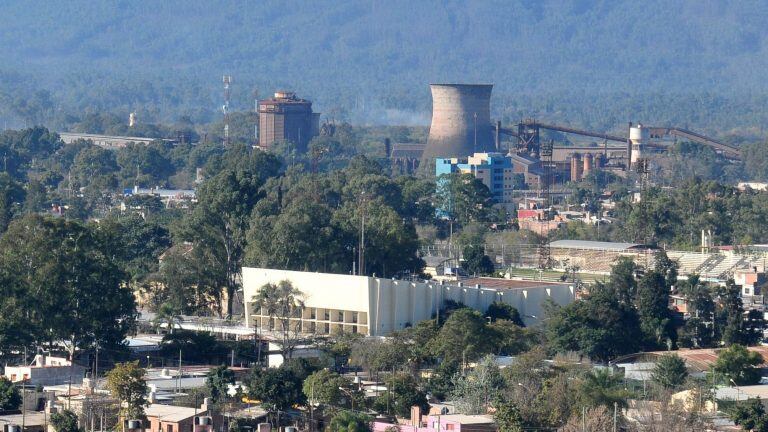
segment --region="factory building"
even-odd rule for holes
[[[464,157],[471,154],[495,150],[493,133],[490,116],[490,99],[493,85],[479,84],[430,84],[433,102],[432,118],[427,145],[423,154],[423,160],[431,162],[437,158],[447,158]]]
[[[258,101],[259,146],[264,149],[269,149],[275,142],[289,141],[296,145],[298,152],[305,152],[311,139],[319,134],[319,113],[313,113],[311,101],[299,98],[293,92],[281,91],[274,93],[274,97]]]
[[[441,175],[458,172],[473,175],[487,186],[494,200],[498,203],[511,203],[512,199],[516,174],[511,158],[500,153],[475,153],[471,156],[463,158],[437,158],[435,164],[435,173],[438,180]]]
[[[292,328],[306,334],[319,334],[356,333],[371,336],[384,336],[437,316],[447,300],[454,300],[484,313],[492,302],[502,302],[517,308],[526,325],[537,324],[544,313],[544,304],[550,300],[562,306],[574,302],[574,287],[566,283],[554,283],[486,278],[480,278],[453,283],[419,282],[362,276],[254,268],[242,268],[246,326],[267,331],[275,326],[274,320],[264,310],[255,310],[251,301],[263,285],[270,283],[275,284],[286,279],[301,292],[304,305],[301,313],[291,319]]]

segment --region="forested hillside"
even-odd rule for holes
[[[146,119],[169,121],[186,114],[196,121],[211,121],[222,103],[221,76],[225,73],[233,75],[233,108],[242,110],[252,105],[254,89],[264,95],[277,88],[288,87],[314,100],[319,109],[334,117],[369,123],[425,123],[429,117],[429,81],[494,82],[494,112],[509,120],[529,115],[607,129],[621,125],[629,119],[659,123],[672,121],[723,135],[731,129],[761,133],[768,119],[761,108],[767,103],[768,85],[762,76],[768,65],[765,23],[768,11],[760,1],[650,0],[641,4],[628,0],[585,0],[566,2],[547,0],[415,2],[401,1],[307,1],[213,2],[201,0],[169,1],[57,2],[6,0],[0,4],[0,122],[66,123],[65,113],[101,110],[123,113],[136,110]]]

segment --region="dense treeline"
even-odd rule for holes
[[[59,128],[72,113],[114,111],[124,118],[133,110],[147,122],[174,121],[188,115],[194,122],[209,122],[220,116],[223,99],[221,75],[232,74],[232,108],[241,111],[253,106],[254,93],[266,95],[277,89],[291,88],[315,101],[319,111],[334,119],[377,124],[424,124],[429,121],[429,82],[495,82],[495,110],[505,122],[529,116],[605,130],[622,129],[628,120],[686,126],[724,137],[732,131],[760,135],[766,123],[766,86],[759,72],[768,66],[761,50],[766,36],[761,27],[767,16],[761,5],[718,0],[703,6],[692,0],[674,3],[655,0],[637,9],[631,1],[606,2],[590,0],[564,5],[556,1],[519,1],[475,4],[418,2],[325,2],[288,8],[281,2],[225,5],[213,8],[205,1],[170,2],[133,7],[118,3],[95,7],[80,0],[63,8],[42,3],[30,8],[24,1],[4,1],[0,13],[0,57],[6,60],[0,68],[0,119],[13,127],[45,123]]]
[[[603,223],[599,226],[573,222],[552,233],[553,238],[594,239],[648,243],[675,249],[690,250],[700,247],[702,230],[711,231],[715,245],[747,245],[768,242],[768,236],[762,226],[768,215],[768,193],[750,190],[740,191],[734,186],[693,178],[688,178],[668,187],[652,187],[641,194],[639,201],[635,200],[620,183],[611,184],[609,188],[615,190],[616,208],[604,213],[613,218],[612,223]],[[586,210],[598,211],[600,191],[594,183],[587,182],[577,187],[577,193],[570,199],[577,205],[584,203]]]

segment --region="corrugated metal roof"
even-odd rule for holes
[[[608,242],[579,240],[558,240],[550,243],[550,248],[579,249],[604,250],[617,251],[622,251],[630,249],[643,249],[647,248],[652,249],[654,248],[651,246],[635,243]]]

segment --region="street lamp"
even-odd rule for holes
[[[737,391],[737,395],[736,402],[738,403],[740,400],[740,395],[741,391],[739,385],[731,378],[729,378],[729,380],[735,387]]]

